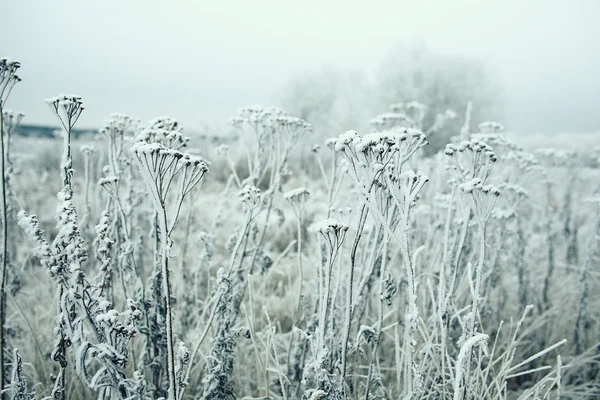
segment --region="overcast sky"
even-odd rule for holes
[[[600,131],[600,0],[470,0],[435,1],[375,0],[232,1],[72,0],[1,0],[0,5],[0,55],[21,61],[23,81],[13,91],[7,107],[25,112],[29,123],[54,123],[43,99],[62,92],[80,94],[87,108],[79,123],[83,127],[95,127],[112,112],[122,112],[144,120],[161,115],[169,115],[192,127],[204,122],[216,125],[223,123],[242,105],[272,103],[276,91],[291,77],[303,71],[327,67],[360,70],[371,78],[392,48],[398,43],[422,40],[430,49],[441,53],[466,55],[483,59],[504,87],[507,124],[515,132]]]

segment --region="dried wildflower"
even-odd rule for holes
[[[245,204],[248,209],[255,209],[259,207],[261,203],[261,191],[257,187],[253,186],[246,185],[238,194],[238,196],[243,203]]]
[[[18,127],[25,116],[25,114],[21,112],[15,112],[11,110],[7,109],[2,109],[2,121],[4,125],[4,133],[10,137]]]
[[[386,166],[393,166],[396,172],[400,173],[404,164],[417,150],[428,143],[423,133],[418,130],[405,128],[389,131],[369,133],[361,137],[354,131],[349,131],[339,136],[334,145],[335,150],[342,153],[351,165],[352,175],[356,182],[368,190]]]
[[[405,127],[414,128],[415,124],[413,120],[406,115],[402,113],[396,112],[387,113],[381,114],[370,120],[370,124],[378,131],[390,130],[397,127]]]
[[[496,162],[498,159],[492,148],[484,142],[474,138],[461,142],[457,145],[452,144],[448,144],[444,152],[446,155],[452,157],[453,161],[452,167],[458,174],[461,181],[465,182],[478,177],[483,183],[487,179],[491,171],[491,164]]]
[[[306,188],[302,187],[299,187],[284,193],[284,198],[290,202],[290,203],[294,203],[296,202],[301,203],[305,202],[308,197],[310,193]]]
[[[64,130],[70,132],[76,123],[84,109],[81,97],[82,96],[70,94],[62,94],[45,100],[51,110],[58,118]]]
[[[150,144],[157,143],[169,149],[180,150],[185,147],[189,141],[189,137],[184,136],[181,131],[175,130],[169,130],[162,128],[150,127],[152,128],[144,128],[136,138],[136,141]]]
[[[112,113],[109,119],[105,120],[99,132],[107,141],[109,170],[109,174],[119,176],[123,167],[121,165],[127,161],[123,159],[126,144],[131,140],[131,135],[138,122],[125,114]]]
[[[134,155],[143,178],[153,197],[155,209],[158,215],[158,222],[160,233],[160,270],[159,275],[162,282],[162,292],[161,296],[165,306],[165,332],[167,355],[168,396],[169,400],[176,400],[180,391],[182,381],[178,380],[174,342],[172,307],[169,260],[172,244],[171,235],[178,219],[182,204],[188,193],[197,185],[208,170],[207,164],[201,159],[157,143],[138,142],[133,145],[131,150]],[[176,198],[170,207],[166,202],[172,185],[175,185]]]
[[[170,131],[182,132],[183,130],[182,126],[176,120],[172,118],[167,116],[157,117],[149,121],[148,128],[153,129],[160,129]]]
[[[15,84],[22,80],[15,74],[21,65],[18,61],[13,61],[3,57],[0,61],[0,110],[2,110]]]
[[[156,205],[157,209],[162,209],[166,204],[167,195],[170,188],[174,181],[179,180],[177,187],[176,213],[175,220],[178,215],[179,207],[184,198],[202,178],[208,170],[207,163],[197,157],[193,157],[175,150],[166,147],[157,143],[147,144],[142,142],[138,142],[133,146],[131,150],[136,157],[137,162],[145,182],[149,187]]]

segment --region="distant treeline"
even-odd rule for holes
[[[39,125],[20,124],[16,129],[15,133],[22,136],[52,137],[54,136],[54,132],[61,129],[55,126]],[[73,137],[78,137],[83,134],[90,133],[94,134],[98,131],[94,129],[81,129],[73,128],[71,132]]]

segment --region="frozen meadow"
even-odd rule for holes
[[[301,399],[305,400],[380,399],[592,399],[600,396],[600,139],[596,136],[531,137],[525,142],[506,133],[499,122],[472,121],[470,105],[464,115],[451,110],[432,115],[429,106],[416,102],[395,103],[370,120],[370,131],[331,132],[330,138],[314,133],[311,124],[276,107],[251,106],[240,109],[230,121],[231,136],[190,135],[171,117],[158,117],[146,123],[120,113],[109,116],[95,135],[75,140],[71,135],[86,101],[77,95],[62,95],[46,100],[62,129],[55,139],[27,138],[16,135],[23,115],[8,110],[10,90],[18,90],[18,63],[2,59],[0,65],[2,200],[2,337],[0,381],[5,399]],[[438,152],[426,151],[430,141],[449,136]]]

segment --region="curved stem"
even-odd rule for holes
[[[6,184],[5,167],[5,142],[3,114],[3,108],[0,100],[0,168],[2,175],[1,179],[2,183],[1,211],[2,221],[2,245],[0,257],[2,265],[0,295],[0,333],[1,337],[0,350],[0,390],[3,390],[5,385],[4,373],[5,369],[5,357],[6,337],[5,332],[6,310],[6,289],[8,245],[8,233]]]

